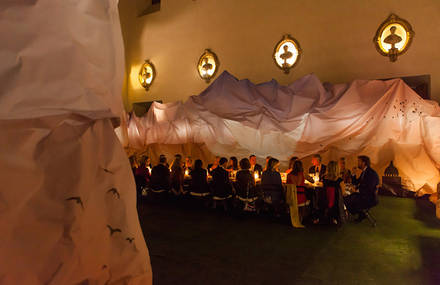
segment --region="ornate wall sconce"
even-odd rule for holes
[[[381,55],[389,57],[391,62],[395,62],[397,59],[397,57],[407,51],[412,41],[415,34],[410,24],[406,20],[399,18],[396,14],[391,14],[379,27],[373,40],[376,46],[376,48]]]
[[[140,70],[139,73],[139,81],[142,86],[143,87],[147,90],[149,90],[149,88],[152,84],[156,76],[156,71],[154,65],[148,60],[147,59],[143,65],[142,65]]]
[[[209,83],[210,81],[215,75],[217,71],[219,66],[219,62],[217,57],[216,54],[209,49],[206,49],[199,59],[197,67],[198,72],[201,78],[207,82],[205,83]]]
[[[298,42],[294,38],[289,35],[284,35],[282,39],[279,41],[275,47],[273,55],[274,60],[277,66],[284,71],[287,75],[292,67],[293,68],[298,62],[302,51]]]

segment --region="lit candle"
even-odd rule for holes
[[[189,170],[187,168],[185,171],[185,175],[188,176],[189,174]]]
[[[255,170],[254,175],[255,180],[259,179],[259,175],[257,171],[256,172]]]

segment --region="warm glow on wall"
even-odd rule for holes
[[[152,84],[156,76],[156,72],[153,64],[148,60],[146,60],[144,64],[141,66],[138,77],[139,82],[143,88],[144,87],[147,91],[149,88]]]
[[[208,83],[214,76],[218,69],[219,63],[218,59],[215,53],[208,49],[207,48],[200,58],[198,62],[197,69],[200,76],[203,79]]]
[[[414,32],[410,24],[406,21],[393,14],[391,14],[379,27],[373,40],[379,53],[385,56],[388,56],[392,62],[397,61],[397,56],[403,54],[409,47],[411,43],[414,36]]]
[[[281,69],[287,74],[290,70],[292,68],[296,65],[300,57],[301,51],[299,44],[294,38],[289,35],[285,35],[277,44],[275,47],[273,57],[277,66]]]

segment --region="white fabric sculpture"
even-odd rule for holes
[[[191,96],[185,103],[177,102],[165,104],[154,103],[146,115],[139,118],[133,114],[127,124],[129,146],[138,149],[153,144],[167,144],[204,143],[213,154],[230,156],[247,157],[251,152],[262,158],[269,155],[285,161],[294,155],[301,158],[320,152],[334,159],[340,156],[369,155],[376,169],[383,170],[393,160],[408,188],[414,191],[424,188],[424,193],[433,193],[439,180],[440,152],[440,133],[436,132],[440,127],[440,108],[436,102],[422,99],[400,79],[384,81],[374,80],[356,80],[348,84],[322,84],[316,76],[308,75],[287,86],[281,86],[275,80],[256,85],[247,80],[238,80],[225,71],[203,92],[197,96]]]
[[[124,65],[123,47],[116,0],[55,1],[51,0],[8,0],[0,2],[0,115],[0,170],[1,176],[0,199],[0,284],[152,284],[152,275],[148,252],[137,215],[134,182],[128,160],[113,129],[122,111],[121,93]]]

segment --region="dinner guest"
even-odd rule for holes
[[[219,165],[220,156],[216,156],[214,162],[210,164],[209,163],[207,168],[208,172],[208,173],[212,175],[213,170],[215,170]]]
[[[213,198],[213,208],[216,208],[216,201],[222,201],[225,210],[227,210],[227,202],[226,200],[232,197],[232,187],[229,178],[229,173],[225,170],[227,163],[227,158],[223,157],[219,161],[219,165],[212,172],[212,181],[211,185],[213,193],[212,192]]]
[[[163,191],[168,192],[170,189],[170,171],[168,167],[167,166],[167,160],[165,156],[160,156],[159,159],[159,164],[153,167],[151,174],[151,189],[154,191]]]
[[[274,158],[270,158],[268,162],[267,169],[262,173],[261,180],[261,186],[264,192],[265,200],[270,202],[274,209],[276,216],[279,216],[281,212],[281,208],[283,200],[284,190],[282,183],[281,176],[277,169],[279,165],[279,161]]]
[[[309,177],[304,174],[302,161],[296,159],[293,163],[292,169],[287,176],[286,184],[292,184],[296,185],[297,191],[297,204],[298,202],[300,221],[305,217],[305,207],[307,203],[307,199],[305,191],[306,191],[305,182],[307,176],[307,180],[314,181]]]
[[[135,172],[135,179],[137,183],[139,182],[143,188],[149,185],[151,176],[150,169],[150,158],[147,156],[145,156],[141,158],[141,161],[138,167]]]
[[[254,175],[250,170],[250,163],[248,158],[244,158],[240,160],[239,166],[240,164],[240,169],[237,173],[235,186],[237,198],[241,209],[247,208],[257,210],[257,205],[258,195],[255,182]]]
[[[312,165],[309,169],[309,173],[310,175],[315,174],[315,175],[318,174],[319,176],[320,181],[322,181],[323,177],[326,172],[326,166],[321,162],[322,160],[320,155],[318,154],[314,154],[312,157]]]
[[[288,174],[293,170],[294,163],[297,159],[298,161],[298,157],[294,156],[295,157],[290,158],[289,162],[289,166],[285,173]]]
[[[189,157],[186,157],[184,166],[184,170],[188,170],[188,173],[191,172],[192,168],[193,170],[193,161],[191,157],[192,156],[187,156]]]
[[[339,175],[342,179],[344,183],[349,184],[347,183],[351,183],[352,179],[352,175],[350,170],[346,168],[346,164],[345,157],[341,157],[338,162],[339,166]]]
[[[333,224],[337,224],[341,222],[342,218],[343,208],[343,201],[341,189],[341,182],[344,180],[339,176],[338,169],[338,165],[336,161],[330,161],[327,168],[327,172],[324,177],[323,182],[324,189],[326,192],[327,202],[326,215]]]
[[[194,168],[193,169],[190,173],[191,179],[191,192],[193,192],[199,194],[204,194],[202,195],[209,193],[209,190],[207,180],[207,171],[203,168],[203,164],[202,160],[198,159],[197,159],[194,164]]]
[[[250,155],[249,159],[251,167],[250,170],[252,172],[258,172],[258,173],[260,177],[263,170],[261,165],[257,163],[257,159],[255,155],[253,154],[251,155]]]
[[[268,169],[268,163],[271,157],[272,156],[267,156],[265,160],[265,166],[263,170],[264,171]]]
[[[370,161],[369,157],[361,155],[363,156],[358,156],[358,168],[362,171],[358,179],[355,174],[352,177],[352,183],[357,186],[359,192],[352,193],[344,198],[346,207],[351,214],[358,214],[356,221],[359,222],[366,218],[366,216],[363,210],[371,208],[377,204],[376,195],[377,187],[379,183],[379,178],[377,173],[370,166]]]
[[[231,156],[228,162],[228,164],[226,169],[228,172],[237,171],[238,169],[238,161],[236,157],[235,156]]]
[[[181,154],[177,154],[176,153],[175,158],[170,167],[171,172],[170,176],[171,182],[171,189],[173,194],[177,196],[183,194],[184,194],[183,187],[184,176],[184,172],[182,158]]]

